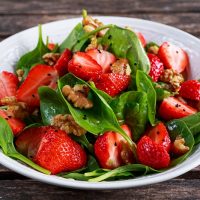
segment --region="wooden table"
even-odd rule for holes
[[[155,0],[153,1],[147,0],[87,0],[83,1],[79,0],[34,0],[30,1],[24,0],[0,0],[0,41],[7,37],[20,31],[36,25],[42,23],[80,16],[81,10],[82,8],[86,8],[91,15],[105,15],[124,16],[140,18],[155,21],[174,26],[190,33],[200,38],[200,25],[199,21],[200,17],[200,0]],[[135,199],[200,199],[200,194],[199,190],[200,182],[200,167],[172,180],[157,184],[138,188],[118,190],[114,191],[89,191],[75,190],[57,187],[38,182],[19,175],[1,166],[0,167],[0,199],[30,199],[39,200],[54,199],[58,200],[64,198],[69,200],[74,199],[116,199],[125,199],[123,200]]]

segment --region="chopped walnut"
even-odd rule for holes
[[[59,58],[60,57],[60,53],[48,53],[44,54],[42,58],[43,58],[44,62],[50,66],[54,66]]]
[[[126,75],[130,75],[131,71],[130,67],[128,63],[128,60],[124,58],[119,58],[121,59],[117,59],[116,62],[113,63],[111,67],[111,71],[116,74]]]
[[[158,54],[159,48],[158,46],[154,45],[155,46],[150,46],[148,49],[148,53],[152,53],[156,55]]]
[[[87,16],[83,18],[82,23],[83,24],[83,28],[85,31],[86,32],[90,32],[101,26],[103,26],[103,23],[99,21],[97,20],[99,19],[94,19],[90,16]],[[96,34],[101,37],[105,35],[105,34],[108,29],[105,29],[100,31]]]
[[[24,74],[24,71],[22,69],[18,69],[16,72],[19,82],[20,80],[21,82]]]
[[[88,109],[93,107],[93,105],[92,101],[87,98],[88,92],[89,92],[89,88],[85,85],[75,85],[73,88],[68,85],[66,85],[62,88],[62,92],[65,97],[70,101],[73,103],[74,107],[77,107],[83,109]]]
[[[184,81],[184,79],[182,75],[183,74],[179,74],[177,73],[172,69],[166,69],[160,77],[160,81],[171,84],[172,87],[174,91],[178,91],[180,87],[181,83],[185,82]]]
[[[93,49],[97,49],[102,50],[103,48],[101,44],[98,44],[98,41],[96,36],[92,36],[91,39],[90,43],[85,50],[86,51],[92,50]]]
[[[72,116],[68,114],[64,115],[63,114],[59,114],[55,116],[52,121],[52,125],[57,127],[64,131],[68,134],[73,134],[77,136],[79,136],[84,135],[87,131],[78,125],[75,121]]]
[[[16,118],[22,119],[26,118],[29,114],[27,110],[27,107],[25,103],[21,102],[17,102],[17,101],[16,97],[13,96],[9,97],[5,97],[1,99],[1,104],[3,105],[7,105],[7,111],[13,114],[11,115]]]
[[[173,152],[178,155],[180,155],[184,154],[190,150],[190,149],[189,147],[185,145],[185,139],[180,136],[177,136],[173,144]]]

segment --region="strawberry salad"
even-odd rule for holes
[[[0,74],[0,145],[4,154],[21,162],[43,173],[85,181],[121,180],[149,174],[162,172],[180,163],[188,157],[200,140],[199,110],[200,90],[200,82],[196,80],[187,80],[186,72],[189,67],[189,58],[185,50],[167,41],[158,45],[153,42],[147,42],[143,34],[127,27],[123,28],[112,24],[106,25],[88,15],[84,9],[82,22],[76,25],[72,31],[61,44],[43,43],[41,26],[39,26],[39,38],[36,48],[22,56],[17,63],[14,74],[3,70]]]

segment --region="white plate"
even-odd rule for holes
[[[10,169],[25,176],[47,183],[65,187],[84,189],[117,189],[133,187],[151,184],[165,181],[178,176],[196,167],[200,164],[200,148],[198,145],[194,152],[187,160],[173,168],[162,173],[158,174],[145,176],[128,180],[116,181],[111,182],[107,181],[98,183],[72,180],[50,175],[46,175],[36,171],[6,156],[0,151],[0,163]],[[149,21],[137,19],[120,17],[98,17],[98,19],[106,24],[116,24],[120,26],[129,26],[142,32],[148,41],[154,41],[160,43],[166,41],[170,41],[184,48],[189,53],[191,68],[189,74],[189,78],[198,79],[200,78],[200,70],[199,66],[200,56],[199,52],[200,46],[200,40],[194,37],[193,36],[175,28]],[[16,34],[0,43],[0,71],[4,70],[13,71],[13,68],[19,57],[36,46],[38,35],[38,28],[35,27]],[[77,23],[81,21],[81,17],[76,19],[72,19],[54,22],[43,25],[43,39],[48,35],[51,41],[61,43]]]

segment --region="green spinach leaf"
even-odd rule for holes
[[[135,141],[137,141],[144,132],[146,127],[147,121],[147,96],[145,92],[131,91],[124,93],[117,98],[112,101],[110,105],[115,113],[118,119],[119,120],[126,123],[131,129],[134,142]]]
[[[65,114],[69,113],[68,106],[67,108],[66,104],[61,96],[57,92],[50,88],[46,86],[42,86],[44,87],[40,87],[38,91],[40,98],[40,110],[42,118],[44,125],[48,125],[51,124],[51,121],[54,116],[58,114]]]
[[[61,94],[67,106],[75,121],[82,127],[89,132],[94,134],[97,135],[101,133],[103,133],[107,131],[115,131],[119,133],[126,139],[133,149],[135,148],[135,144],[133,142],[126,134],[121,128],[112,109],[111,108],[102,96],[92,87],[89,84],[82,80],[69,73],[61,78],[58,83],[58,87]],[[82,84],[86,85],[90,88],[90,92],[88,96],[88,98],[92,101],[94,106],[90,109],[81,109],[73,107],[70,102],[68,102],[62,94],[61,90],[62,90],[63,86],[68,85],[72,86],[72,87],[77,84]]]
[[[37,45],[35,49],[27,53],[20,58],[16,66],[16,70],[21,69],[24,71],[23,80],[27,76],[29,71],[30,71],[31,67],[32,67],[37,64],[44,64],[42,57],[44,54],[49,52],[50,51],[44,43],[42,37],[42,28],[40,24],[39,26],[39,36]]]
[[[156,106],[156,94],[155,90],[151,81],[148,77],[146,73],[140,70],[138,70],[136,76],[136,83],[138,91],[145,92],[146,92],[147,96],[148,114],[148,118],[152,126],[156,125],[155,124]]]
[[[14,137],[12,131],[6,120],[1,117],[0,118],[0,145],[2,149],[4,154],[8,156],[19,160],[30,166],[35,169],[46,174],[50,174],[50,171],[47,170],[39,166],[30,160],[26,157],[19,153],[15,148],[14,143],[13,145]]]

